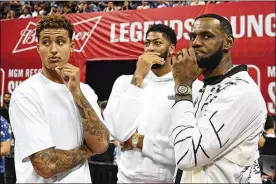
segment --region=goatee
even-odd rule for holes
[[[207,58],[198,58],[197,56],[197,63],[200,68],[204,68],[213,70],[214,69],[219,65],[222,59],[223,53],[223,43],[221,46],[214,54]]]

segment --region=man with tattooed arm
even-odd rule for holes
[[[97,102],[97,96],[89,86],[80,82],[80,77],[79,68],[68,63],[74,44],[72,40],[73,31],[73,27],[70,21],[63,16],[51,15],[42,18],[37,25],[36,32],[38,38],[37,49],[42,61],[42,72],[34,75],[25,81],[15,89],[10,104],[10,118],[15,138],[15,163],[17,179],[17,183],[53,183],[57,182],[91,183],[91,179],[87,159],[95,153],[102,153],[108,148],[109,131],[104,125]]]

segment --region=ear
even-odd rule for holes
[[[40,55],[40,52],[39,47],[40,49],[39,44],[38,42],[36,46],[37,46],[37,51]]]
[[[224,48],[225,51],[229,51],[233,46],[234,42],[234,37],[232,35],[228,35],[225,41]]]
[[[169,48],[169,52],[170,56],[174,55],[172,54],[175,53],[175,45],[173,44],[171,44]]]
[[[74,50],[74,41],[71,41],[70,46],[70,52],[72,53]]]

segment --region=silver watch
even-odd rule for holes
[[[175,87],[175,95],[185,96],[190,95],[192,95],[192,90],[190,86],[189,88],[189,86],[185,84],[182,84]]]

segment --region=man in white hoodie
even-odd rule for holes
[[[174,82],[171,70],[171,59],[175,49],[177,41],[175,31],[166,25],[159,24],[153,26],[148,29],[144,46],[144,53],[138,59],[134,75],[125,76],[121,76],[115,81],[104,115],[107,126],[115,139],[122,143],[122,152],[119,158],[117,158],[118,170],[118,183],[137,183],[142,182],[149,183],[154,182],[163,183],[172,182],[176,165],[172,146],[169,142],[169,128],[171,124],[170,114],[171,108],[174,102],[173,95],[174,97]],[[196,81],[193,86],[193,95],[196,96],[196,92],[202,87],[202,82]]]

